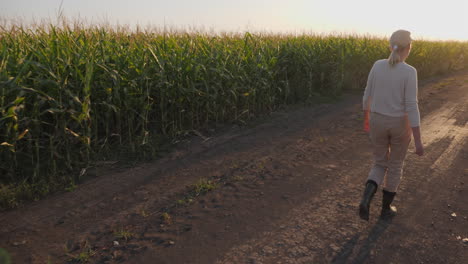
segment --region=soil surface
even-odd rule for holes
[[[14,263],[143,263],[468,263],[468,229],[468,71],[463,71],[420,83],[419,97],[425,154],[422,158],[410,152],[415,151],[412,144],[404,168],[403,179],[394,203],[398,208],[398,215],[390,221],[379,220],[381,192],[373,199],[370,222],[360,220],[357,210],[371,162],[371,147],[367,136],[362,130],[361,94],[347,95],[337,103],[291,109],[276,113],[247,127],[235,127],[221,133],[195,136],[158,161],[124,169],[94,169],[100,176],[79,186],[72,192],[58,194],[15,210],[0,213],[0,246],[10,253]]]

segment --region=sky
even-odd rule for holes
[[[26,23],[48,19],[55,20],[62,2],[62,11],[67,18],[84,20],[90,23],[101,23],[105,22],[116,25],[167,27],[182,29],[193,29],[211,31],[232,31],[237,32],[254,31],[301,33],[337,33],[366,34],[387,37],[397,29],[411,30],[413,38],[433,40],[457,40],[468,41],[468,17],[465,12],[468,8],[468,0],[446,0],[442,1],[422,0],[249,0],[135,0],[128,1],[120,0],[0,0],[0,16],[3,20],[16,19]]]

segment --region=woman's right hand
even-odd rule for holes
[[[418,156],[423,156],[424,154],[424,148],[421,142],[415,142],[415,147],[416,149],[415,154],[420,155]]]
[[[415,154],[420,155],[418,156],[423,156],[424,154],[424,150],[423,145],[421,139],[421,134],[420,127],[418,126],[416,127],[412,127],[412,130],[415,143],[415,147],[416,149]]]

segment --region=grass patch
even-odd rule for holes
[[[206,179],[200,179],[199,181],[190,187],[191,191],[190,192],[191,196],[196,197],[197,197],[215,189],[217,186],[218,185],[214,182],[210,180]]]
[[[113,234],[116,239],[122,239],[126,241],[127,241],[132,238],[136,235],[128,230],[122,228],[117,230],[116,229]]]
[[[193,203],[194,200],[193,199],[190,195],[189,197],[186,197],[182,199],[177,200],[176,202],[176,206],[180,206],[179,207],[183,206],[187,206]]]
[[[177,207],[187,206],[194,202],[194,199],[211,191],[217,188],[218,184],[211,180],[210,180],[203,178],[201,179],[200,179],[194,184],[187,186],[187,190],[184,198],[176,200],[175,205]]]
[[[0,211],[8,209],[16,208],[25,201],[35,201],[40,199],[44,197],[48,194],[59,189],[59,187],[55,184],[49,184],[43,181],[34,184],[30,184],[23,182],[16,184],[8,184],[4,185],[0,184]]]
[[[148,211],[144,207],[140,209],[139,212],[139,213],[141,216],[146,218],[147,217],[150,215]]]
[[[233,177],[233,181],[238,182],[243,181],[244,180],[244,176],[237,175]]]
[[[82,244],[80,252],[76,254],[69,253],[67,247],[65,247],[66,253],[66,254],[69,258],[68,261],[72,263],[88,263],[90,260],[97,252],[91,248],[87,240]]]
[[[172,217],[168,214],[170,213],[164,212],[161,216],[161,218],[163,222],[163,224],[169,225],[172,224]]]

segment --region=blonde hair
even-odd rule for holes
[[[388,63],[392,66],[393,66],[399,62],[401,61],[401,59],[400,55],[398,51],[398,49],[399,47],[401,51],[402,50],[405,48],[401,48],[396,45],[392,46],[394,47],[391,47],[392,50],[390,55],[388,59]]]
[[[412,41],[411,34],[409,31],[403,30],[398,30],[394,32],[390,38],[390,43],[391,53],[388,59],[388,63],[392,66],[393,66],[399,62],[401,62],[401,57],[399,52],[403,50],[404,50],[410,46]]]

